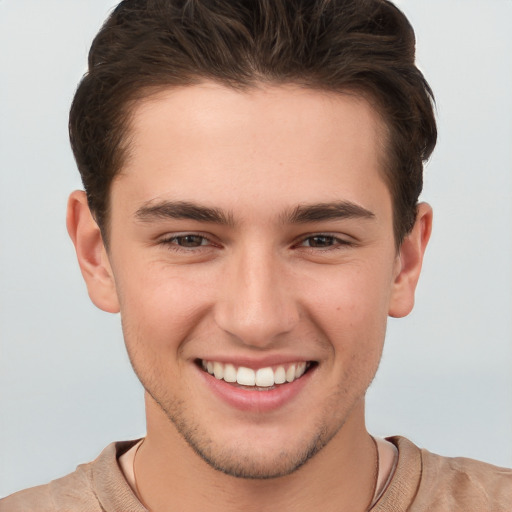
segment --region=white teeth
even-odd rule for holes
[[[222,364],[218,362],[214,362],[213,369],[215,378],[219,379],[219,380],[223,378],[224,374],[224,369]]]
[[[256,375],[255,382],[257,386],[264,387],[270,387],[274,385],[274,373],[271,367],[263,368],[257,370]]]
[[[301,377],[305,372],[306,367],[306,363],[304,362],[300,362],[302,363],[298,363],[295,372],[295,378],[297,379]]]
[[[292,364],[288,369],[286,372],[286,381],[290,383],[294,381],[295,380],[295,376],[296,368],[294,364]]]
[[[236,382],[237,378],[237,371],[235,367],[231,364],[226,364],[224,368],[224,374],[223,379],[227,382],[232,383]]]
[[[290,383],[304,375],[305,371],[309,367],[309,363],[301,362],[291,364],[287,367],[283,365],[278,366],[274,368],[270,367],[266,367],[255,370],[242,366],[237,368],[232,364],[224,364],[220,362],[202,360],[201,363],[202,368],[217,379],[230,383],[238,383],[239,385],[263,388],[270,388],[278,384]]]
[[[274,383],[277,384],[282,384],[287,381],[286,380],[286,374],[285,370],[283,366],[279,366],[275,371],[274,376]]]
[[[244,367],[239,367],[237,373],[237,378],[236,380],[238,384],[248,386],[255,386],[256,376],[254,370]]]

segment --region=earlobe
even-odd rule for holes
[[[68,232],[74,244],[80,268],[86,284],[90,298],[97,307],[105,311],[113,313],[119,312],[119,305],[114,278],[108,257],[99,228],[90,211],[85,192],[81,191],[74,191],[70,196],[68,202],[66,223]]]
[[[410,313],[414,305],[414,297],[421,270],[424,254],[431,234],[433,214],[432,209],[427,203],[420,203],[418,206],[416,220],[413,229],[404,239],[400,248],[398,267],[398,271],[394,281],[388,314],[392,317],[404,317]]]

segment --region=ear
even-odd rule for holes
[[[393,286],[389,310],[388,314],[392,317],[400,318],[409,314],[413,308],[414,302],[415,291],[420,274],[425,250],[431,234],[433,214],[432,209],[426,202],[418,204],[416,220],[413,229],[404,239],[401,245],[397,260],[397,273],[394,281]]]
[[[119,303],[116,290],[114,277],[103,241],[100,230],[90,211],[85,192],[81,191],[74,191],[70,196],[68,202],[66,223],[68,232],[74,244],[80,268],[88,290],[89,296],[94,304],[102,310],[113,313],[119,312]]]

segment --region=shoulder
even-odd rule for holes
[[[422,477],[417,496],[428,495],[434,497],[433,504],[441,510],[450,510],[479,511],[486,510],[496,512],[510,512],[512,508],[512,469],[503,468],[471,459],[460,457],[445,457],[434,454],[426,450],[421,450],[422,458]]]
[[[21,491],[0,500],[0,512],[68,512],[72,510],[78,512],[102,512],[109,509],[112,502],[129,497],[131,492],[117,464],[117,456],[131,446],[133,442],[113,443],[106,447],[95,461],[78,466],[73,473],[46,484]]]
[[[393,480],[400,480],[399,484],[403,486],[408,482],[414,482],[415,496],[407,510],[414,512],[428,511],[473,512],[512,512],[512,470],[495,466],[468,458],[458,457],[444,457],[419,448],[407,439],[400,437],[388,439],[398,447],[399,453],[399,466],[403,468],[406,462],[415,461],[406,471],[397,471]]]
[[[0,500],[0,512],[30,512],[34,511],[53,512],[68,510],[74,510],[80,507],[91,512],[101,509],[97,505],[92,486],[91,464],[86,464],[78,467],[75,472],[46,484],[23,490]]]

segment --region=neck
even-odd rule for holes
[[[373,497],[376,478],[376,459],[375,446],[364,425],[364,403],[360,402],[343,427],[322,450],[300,468],[290,475],[264,480],[235,478],[214,469],[201,459],[183,439],[166,417],[156,410],[148,410],[148,431],[147,436],[137,455],[135,468],[139,498],[151,512],[164,512],[174,510],[189,512],[200,510],[207,512],[237,512],[241,510],[252,512],[288,511],[303,512],[314,510],[358,511],[365,512]],[[151,403],[148,408],[159,407]]]

